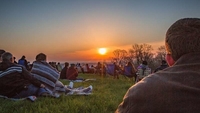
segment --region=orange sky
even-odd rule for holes
[[[133,44],[140,44],[144,43],[152,45],[155,51],[164,44],[165,33],[172,23],[181,18],[188,17],[200,17],[200,9],[199,5],[200,1],[194,0],[195,1],[185,0],[183,2],[171,0],[149,1],[134,1],[136,0],[124,1],[101,0],[97,1],[76,1],[78,0],[70,1],[66,0],[54,1],[46,1],[36,0],[32,1],[28,0],[14,0],[12,1],[4,0],[0,2],[0,48],[13,53],[17,60],[21,58],[22,54],[26,56],[27,60],[31,62],[35,60],[35,56],[41,52],[46,54],[48,58],[48,61],[63,62],[67,61],[72,62],[77,62],[82,61],[91,62],[109,58],[113,55],[112,52],[117,49],[129,50]],[[107,48],[108,50],[107,54],[103,56],[98,53],[98,48],[102,47]]]

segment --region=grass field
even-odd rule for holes
[[[36,101],[35,102],[31,102],[30,100],[17,101],[13,101],[5,99],[0,98],[0,113],[114,113],[117,107],[121,102],[123,98],[124,94],[125,94],[129,87],[133,85],[133,82],[128,79],[127,79],[120,75],[120,79],[114,79],[110,76],[104,78],[98,75],[90,74],[81,74],[78,76],[85,78],[96,78],[96,81],[78,82],[74,82],[74,87],[84,86],[85,87],[92,85],[93,87],[93,91],[91,95],[87,96],[77,96],[73,95],[69,96],[62,95],[58,98],[46,97],[38,97]],[[70,82],[66,81],[61,81],[65,84],[67,84]]]

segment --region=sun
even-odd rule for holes
[[[99,48],[98,52],[102,55],[106,54],[107,50],[106,48]]]

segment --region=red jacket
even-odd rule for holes
[[[77,70],[73,67],[69,67],[66,74],[66,79],[72,80],[76,80],[76,79],[78,75],[78,74]]]

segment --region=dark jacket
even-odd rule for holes
[[[0,65],[0,95],[5,95],[3,96],[11,97],[15,96],[15,95],[23,90],[26,90],[27,86],[31,84],[35,85],[36,86],[40,87],[41,83],[39,81],[32,77],[32,76],[24,67],[17,64],[12,63],[8,62],[1,62]]]
[[[123,101],[118,107],[116,111],[116,113],[199,113],[200,111],[200,76],[200,53],[189,53],[191,54],[186,54],[177,60],[174,65],[156,73],[154,73],[148,76],[136,84],[131,87],[124,96]]]
[[[60,75],[60,79],[66,79],[66,75],[68,68],[69,67],[64,67],[61,71]]]
[[[164,69],[168,67],[168,65],[167,64],[163,64],[161,65],[157,68],[156,68],[154,72],[156,72]]]

